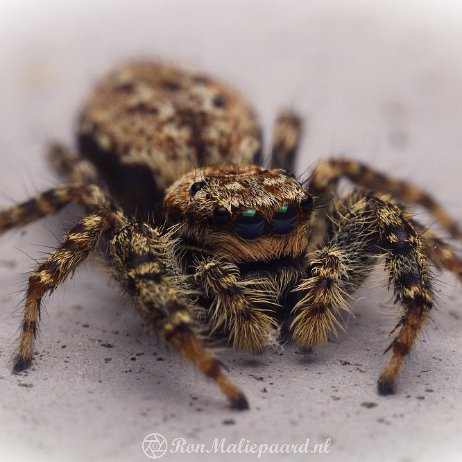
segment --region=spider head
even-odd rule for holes
[[[193,241],[196,246],[200,246],[234,262],[264,260],[270,260],[281,257],[301,255],[307,247],[309,221],[313,208],[313,199],[293,175],[284,170],[278,169],[269,170],[253,165],[238,166],[234,165],[206,166],[200,170],[187,173],[168,189],[165,200],[168,217],[171,223],[179,223],[182,236]]]

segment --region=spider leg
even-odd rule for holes
[[[272,168],[281,168],[294,173],[296,154],[302,134],[302,120],[297,114],[287,111],[285,111],[278,116],[273,133],[272,148]]]
[[[384,395],[394,393],[394,383],[404,364],[404,359],[415,342],[433,306],[433,292],[429,270],[423,242],[407,217],[396,205],[375,198],[370,202],[374,205],[379,233],[379,241],[386,257],[386,267],[390,274],[390,279],[393,283],[397,301],[401,302],[402,310],[401,318],[391,333],[396,333],[395,338],[386,351],[391,350],[392,354],[388,360],[378,380],[378,393]]]
[[[30,276],[25,298],[25,304],[19,349],[14,361],[13,371],[17,373],[28,368],[31,363],[33,352],[33,341],[37,333],[40,316],[41,300],[47,293],[51,293],[55,288],[74,272],[77,267],[95,248],[101,236],[113,227],[117,220],[113,212],[103,209],[89,215],[71,229],[60,246],[50,254],[46,260]]]
[[[255,308],[256,303],[271,303],[267,294],[272,292],[269,281],[262,280],[245,281],[240,278],[239,268],[234,264],[212,257],[201,261],[196,265],[195,280],[199,282],[208,298],[212,299],[210,323],[212,332],[220,329],[230,333],[234,348],[252,351],[259,351],[263,349],[274,340],[275,336],[276,321],[270,316],[264,312]]]
[[[419,234],[423,242],[425,253],[435,266],[439,269],[443,269],[452,272],[457,277],[460,282],[462,282],[462,262],[461,258],[457,256],[452,246],[447,243],[442,239],[433,231],[421,225],[414,220],[411,220],[412,224]]]
[[[37,269],[30,277],[26,296],[19,350],[14,362],[13,371],[18,372],[25,369],[30,365],[32,357],[33,340],[36,334],[40,315],[40,306],[41,300],[46,293],[51,291],[60,283],[64,281],[87,256],[94,249],[99,237],[116,223],[122,220],[120,213],[115,210],[106,196],[96,185],[86,185],[78,183],[63,186],[49,190],[27,201],[0,212],[0,234],[18,226],[23,226],[45,216],[56,213],[67,204],[73,201],[81,203],[88,209],[89,215],[69,231],[64,241]]]
[[[344,328],[339,318],[342,310],[350,312],[346,296],[359,286],[360,281],[355,282],[349,276],[349,272],[362,282],[363,278],[359,278],[363,267],[354,263],[353,249],[350,245],[343,248],[336,243],[332,243],[321,248],[311,255],[307,272],[311,277],[305,279],[295,288],[294,292],[301,292],[303,295],[293,309],[296,314],[290,326],[294,342],[303,349],[310,350],[316,345],[327,342],[330,332],[336,334],[338,328]]]
[[[98,186],[86,184],[77,183],[75,184],[69,184],[46,191],[27,201],[4,210],[0,211],[0,234],[5,232],[15,227],[24,226],[45,216],[55,214],[65,206],[71,202],[77,202],[84,206],[90,211],[94,210],[101,207],[115,210],[115,208],[102,190]]]
[[[410,183],[382,174],[355,160],[341,158],[318,162],[309,182],[309,189],[318,199],[320,203],[329,203],[340,179],[345,177],[363,188],[375,192],[391,194],[394,198],[406,204],[415,204],[424,207],[437,219],[440,225],[456,238],[462,238],[462,231],[459,226],[440,204],[435,201],[431,196]]]
[[[47,153],[48,161],[56,172],[66,178],[69,182],[76,183],[84,183],[89,184],[94,183],[98,183],[99,179],[98,173],[94,165],[89,161],[83,158],[77,153],[57,143],[49,144]]]
[[[393,393],[395,381],[403,366],[405,357],[415,342],[433,306],[433,298],[430,274],[423,241],[411,223],[409,214],[393,202],[389,202],[382,197],[357,193],[350,194],[337,205],[337,212],[332,218],[332,229],[328,237],[328,243],[315,252],[306,272],[308,276],[297,288],[304,296],[295,308],[296,316],[292,324],[294,340],[301,346],[312,347],[316,342],[326,340],[328,334],[339,323],[336,316],[341,308],[346,308],[344,296],[353,292],[363,281],[379,256],[383,255],[386,259],[385,265],[390,275],[397,301],[401,302],[402,310],[400,320],[393,331],[396,335],[389,349],[393,350],[378,380],[378,392],[383,395]]]
[[[195,309],[189,300],[197,294],[191,291],[185,276],[180,276],[174,258],[176,242],[169,233],[164,234],[145,223],[136,222],[124,227],[115,235],[110,244],[110,253],[116,278],[122,285],[129,296],[134,300],[148,327],[152,328],[167,345],[172,345],[181,355],[192,363],[205,375],[213,380],[231,403],[231,407],[241,410],[249,409],[248,402],[242,391],[223,372],[219,361],[210,350],[205,347],[201,341],[197,327],[192,316]]]

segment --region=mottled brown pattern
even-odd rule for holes
[[[190,69],[177,67],[163,63],[137,62],[114,71],[98,85],[85,104],[80,118],[79,129],[80,136],[90,136],[103,152],[115,152],[123,164],[134,164],[146,166],[152,173],[159,189],[164,190],[180,176],[194,168],[217,163],[231,163],[248,164],[257,160],[261,147],[260,132],[252,108],[230,87]]]
[[[296,179],[288,175],[285,170],[274,169],[270,170],[252,165],[241,166],[237,165],[215,165],[192,171],[186,174],[170,187],[166,192],[165,205],[168,214],[174,216],[187,216],[201,222],[206,221],[215,207],[224,206],[231,214],[251,208],[255,208],[269,220],[276,209],[284,205],[294,204],[298,209],[300,201],[307,193]],[[198,181],[205,181],[204,185],[192,198],[190,192],[191,186]]]
[[[67,184],[0,212],[0,233],[57,212],[71,201],[82,205],[87,215],[68,232],[63,242],[31,274],[26,294],[20,343],[13,367],[16,373],[28,368],[33,356],[33,341],[39,326],[41,300],[69,277],[94,249],[101,252],[122,290],[133,302],[148,327],[218,386],[236,410],[249,408],[245,395],[222,370],[221,364],[205,343],[209,337],[221,336],[235,348],[257,352],[269,347],[278,348],[289,339],[303,349],[312,349],[343,328],[350,309],[348,301],[382,257],[401,312],[389,350],[391,354],[378,380],[379,394],[393,393],[397,378],[433,307],[433,294],[431,264],[454,273],[462,281],[462,261],[448,244],[432,231],[424,229],[408,212],[407,205],[422,205],[456,238],[462,235],[456,223],[428,194],[405,182],[389,177],[351,159],[333,159],[319,162],[306,183],[302,183],[291,174],[302,130],[300,117],[288,111],[278,116],[274,130],[271,169],[260,166],[261,135],[250,105],[227,86],[202,73],[162,63],[137,62],[118,68],[101,82],[87,100],[79,118],[76,152],[55,144],[48,155],[55,170],[66,178]],[[358,185],[358,190],[341,195],[337,191],[340,179],[347,178]]]

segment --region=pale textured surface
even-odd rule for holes
[[[162,57],[199,66],[230,82],[250,98],[264,122],[267,135],[277,110],[287,104],[305,116],[309,127],[299,165],[299,173],[326,155],[345,153],[426,187],[457,217],[462,218],[460,177],[462,145],[462,107],[461,8],[450,2],[389,2],[329,1],[216,1],[124,2],[3,2],[0,23],[0,79],[1,203],[2,207],[58,183],[44,163],[43,150],[48,139],[57,138],[70,144],[74,117],[84,95],[102,72],[123,59],[137,57]],[[256,357],[224,350],[221,356],[250,398],[251,412],[231,413],[216,389],[144,333],[141,322],[89,262],[48,301],[34,367],[26,376],[11,376],[9,361],[17,331],[25,274],[59,237],[64,227],[74,220],[78,209],[71,209],[59,218],[46,220],[0,238],[0,460],[143,461],[141,442],[147,433],[159,432],[170,438],[182,436],[193,442],[209,442],[216,437],[235,443],[242,437],[257,442],[302,442],[309,436],[314,443],[332,437],[331,454],[310,459],[353,461],[365,460],[402,461],[452,460],[462,451],[461,290],[450,276],[439,276],[439,307],[401,377],[395,397],[377,397],[375,386],[392,321],[391,295],[377,287],[385,285],[382,271],[356,298],[354,319],[350,319],[348,334],[305,357],[289,347],[281,356],[269,352]],[[199,455],[167,456],[164,460],[199,459]],[[257,460],[253,455],[240,455],[232,460]],[[293,455],[298,461],[307,456]]]

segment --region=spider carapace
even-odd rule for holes
[[[417,223],[407,209],[408,204],[425,207],[452,237],[461,238],[460,228],[430,196],[410,184],[379,173],[356,161],[343,158],[318,162],[306,181],[299,181],[292,173],[301,134],[301,118],[287,110],[276,119],[269,169],[262,166],[261,132],[251,106],[230,87],[200,72],[157,62],[135,62],[116,69],[98,84],[83,107],[78,124],[76,153],[54,143],[48,154],[52,165],[67,183],[0,213],[0,233],[59,211],[70,202],[79,202],[87,213],[30,276],[26,294],[21,336],[12,370],[19,373],[31,364],[42,298],[73,273],[92,251],[99,251],[128,298],[133,301],[148,326],[219,386],[235,409],[248,409],[248,402],[243,392],[225,373],[206,341],[210,337],[224,337],[235,348],[256,352],[290,339],[303,349],[310,349],[326,341],[343,323],[350,310],[347,300],[380,260],[384,264],[401,310],[388,358],[377,384],[380,395],[393,393],[397,377],[434,304],[430,265],[453,272],[461,281],[462,265],[450,246],[430,230]],[[353,191],[340,195],[336,188],[343,177],[357,185]]]

